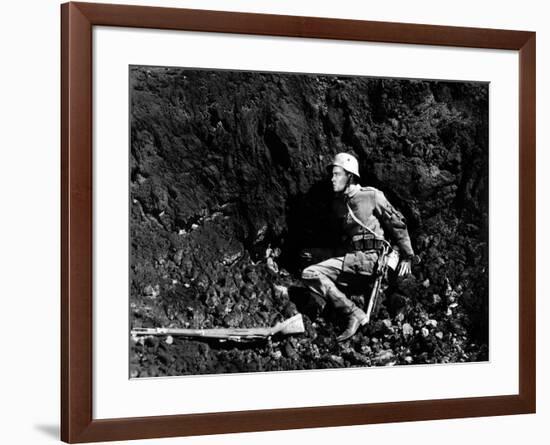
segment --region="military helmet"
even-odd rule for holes
[[[346,171],[352,174],[358,176],[356,177],[360,178],[358,161],[353,155],[346,153],[338,153],[333,159],[332,163],[327,167],[330,168],[334,166],[338,166],[342,168]]]

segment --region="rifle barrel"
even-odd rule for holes
[[[297,314],[289,319],[279,323],[272,327],[238,328],[221,328],[201,329],[179,328],[136,328],[131,331],[131,335],[167,335],[224,339],[257,339],[269,337],[278,333],[289,334],[303,333],[305,331],[301,314]]]

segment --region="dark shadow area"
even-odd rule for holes
[[[301,255],[303,250],[335,249],[339,247],[341,228],[342,209],[339,209],[328,178],[315,183],[305,194],[295,195],[288,200],[287,223],[287,233],[281,248],[283,253],[280,260],[281,264],[291,272],[297,274],[307,265]],[[330,257],[332,255],[320,252],[309,262],[312,264]]]

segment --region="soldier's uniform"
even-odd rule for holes
[[[365,313],[350,300],[346,296],[336,285],[343,274],[371,275],[375,272],[380,251],[386,234],[398,247],[402,259],[411,259],[414,255],[404,218],[401,213],[392,206],[381,191],[372,187],[362,187],[356,183],[348,187],[343,196],[344,202],[342,208],[345,213],[343,220],[343,227],[346,238],[346,253],[341,256],[334,257],[305,268],[302,273],[302,278],[309,289],[331,302],[335,308],[341,310],[344,314],[352,316],[362,324],[366,317]]]

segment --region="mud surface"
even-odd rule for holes
[[[270,326],[301,311],[307,332],[298,336],[275,338],[250,344],[163,337],[131,338],[130,377],[478,361],[488,359],[488,84],[477,83],[395,80],[373,78],[134,67],[130,68],[131,95],[130,326],[194,328]],[[335,247],[338,230],[330,212],[331,194],[325,168],[333,155],[344,150],[359,157],[363,185],[377,186],[406,217],[414,249],[422,261],[405,280],[389,276],[374,320],[349,341],[339,344],[334,340],[344,326],[329,305],[308,295],[300,285],[300,250],[313,246]],[[356,303],[366,304],[364,294],[353,293]]]

